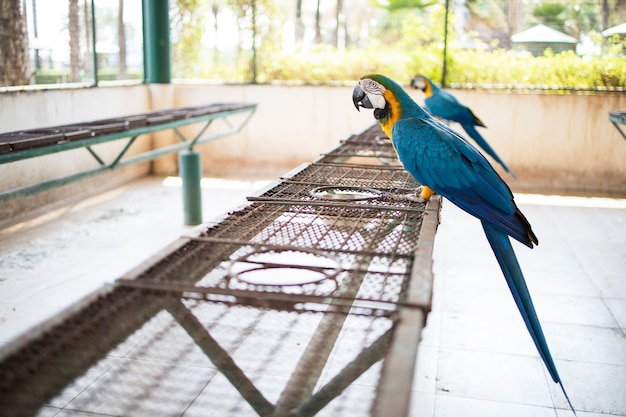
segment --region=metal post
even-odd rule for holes
[[[201,160],[201,155],[197,152],[189,150],[179,152],[179,169],[182,182],[183,209],[184,213],[184,225],[196,225],[202,222],[201,180],[202,175]]]
[[[169,14],[169,0],[143,0],[144,40],[144,76],[147,83],[158,83],[169,84],[171,80],[170,45]]]

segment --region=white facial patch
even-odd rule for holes
[[[422,89],[422,90],[426,88],[426,84],[424,79],[420,77],[416,77],[414,80],[414,87],[417,88]]]
[[[374,108],[384,109],[386,105],[386,101],[383,96],[383,92],[387,89],[383,86],[373,80],[367,78],[360,81],[360,85],[366,93],[371,103]]]

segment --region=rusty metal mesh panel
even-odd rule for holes
[[[279,303],[293,305],[305,301],[316,302],[315,297],[343,298],[338,291],[348,282],[356,282],[356,289],[346,299],[378,301],[395,304],[381,308],[394,309],[396,304],[402,302],[412,267],[413,255],[420,231],[423,209],[380,209],[366,205],[348,206],[332,206],[256,203],[230,215],[195,238],[189,238],[183,246],[135,278],[140,281],[211,288],[220,294],[236,294],[241,298],[249,297],[244,292],[278,293],[290,295],[289,301],[282,297],[277,298]]]
[[[317,161],[250,199],[250,203],[190,236],[184,236],[145,265],[117,280],[112,288],[60,318],[22,347],[6,350],[0,358],[0,413],[46,415],[60,410],[109,415],[186,415],[288,416],[295,409],[300,416],[371,415],[386,354],[403,308],[429,309],[429,297],[407,297],[426,206],[413,198],[417,183],[400,167],[386,166],[379,156],[392,149],[388,139],[381,138],[377,127],[347,139],[333,153],[346,155],[352,151],[361,156],[375,148],[371,165]]]
[[[201,237],[227,239],[233,241],[244,241],[257,244],[264,244],[332,251],[375,253],[379,255],[410,255],[415,246],[422,222],[423,207],[417,207],[413,210],[402,207],[377,207],[370,204],[333,204],[322,205],[265,203],[257,203],[234,213],[216,225],[209,228]]]
[[[34,344],[3,363],[0,396],[4,412],[11,412],[10,402],[22,407],[45,396],[51,397],[37,413],[45,416],[59,410],[108,415],[152,416],[157,415],[231,415],[244,416],[273,415],[281,404],[290,402],[299,393],[286,390],[294,373],[308,371],[301,381],[312,388],[308,398],[298,402],[305,415],[340,415],[345,412],[355,416],[369,414],[381,368],[380,362],[390,341],[391,318],[344,314],[339,312],[317,311],[298,312],[229,304],[161,292],[121,289],[90,307],[58,330],[69,331],[75,338],[57,337],[55,348]],[[343,325],[335,326],[335,336],[317,330],[328,315],[333,315],[332,324],[343,321]],[[20,398],[4,396],[14,385],[26,384]],[[32,375],[47,367],[51,372],[44,381],[33,381]],[[55,387],[65,387],[53,397]]]
[[[329,151],[323,153],[318,162],[324,162],[351,163],[355,163],[391,166],[401,166],[396,153],[390,140],[382,131],[378,125],[378,123],[360,134],[351,136],[343,140],[340,145]]]
[[[378,123],[376,123],[362,132],[358,134],[354,134],[340,141],[341,142],[341,146],[345,144],[360,144],[363,148],[372,146],[372,144],[377,145],[384,145],[391,146],[391,143],[385,133],[383,132]]]
[[[400,196],[414,193],[419,185],[408,172],[401,168],[386,168],[362,166],[342,165],[312,164],[302,171],[283,181],[256,198],[256,200],[291,200],[295,199],[311,201],[319,200],[315,193],[321,186],[331,191],[336,187],[344,187],[356,193],[360,190],[363,194],[363,198],[359,199],[357,195],[353,196],[353,200],[369,200],[371,204],[390,204],[391,200],[401,201]]]

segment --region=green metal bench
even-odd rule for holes
[[[200,155],[193,150],[194,146],[236,133],[246,124],[256,109],[257,104],[241,103],[216,103],[200,106],[176,108],[139,114],[130,116],[65,125],[12,132],[0,134],[0,164],[4,164],[84,147],[98,163],[97,167],[36,183],[0,193],[0,202],[31,195],[118,168],[155,159],[167,154],[180,151],[180,173],[183,180],[183,195],[186,224],[201,224],[200,178],[201,174]],[[173,128],[180,142],[128,156],[127,151],[140,136]],[[93,148],[94,145],[127,138],[126,144],[112,161],[106,163]],[[203,124],[198,133],[192,138],[186,138],[177,128],[197,123]],[[215,119],[223,119],[228,127],[218,132],[203,136],[210,125]],[[247,117],[233,124],[228,116],[248,113]]]

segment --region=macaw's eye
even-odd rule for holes
[[[385,88],[377,82],[367,78],[362,80],[361,85],[361,86],[366,93],[377,94],[381,94],[384,92]]]

